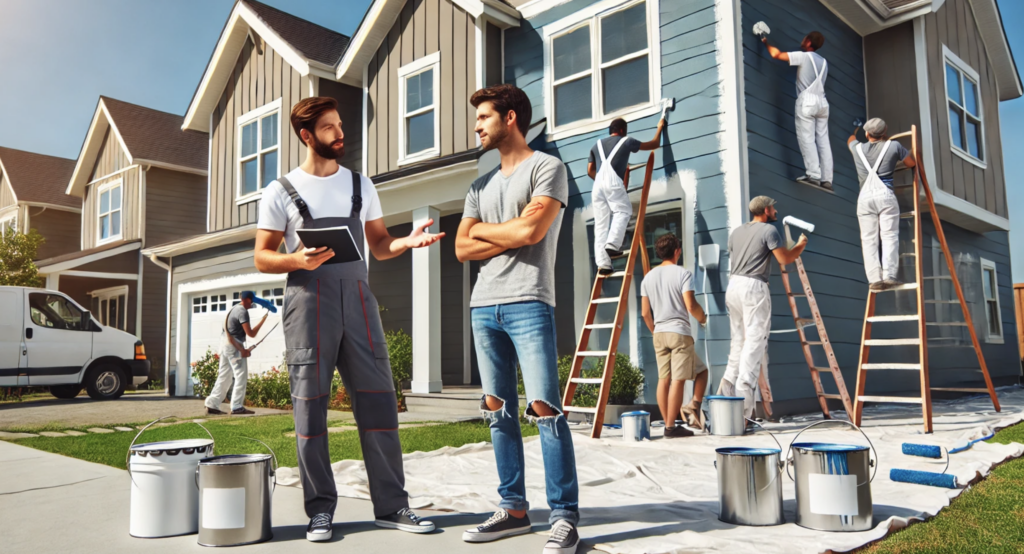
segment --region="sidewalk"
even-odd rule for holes
[[[3,523],[3,552],[15,553],[103,552],[107,554],[152,554],[212,551],[197,544],[195,535],[158,539],[137,539],[128,535],[130,483],[128,472],[0,441],[0,519]],[[429,535],[414,535],[393,530],[378,529],[373,525],[371,505],[368,501],[340,498],[335,518],[335,536],[332,547],[305,541],[305,527],[308,522],[303,510],[301,488],[277,487],[273,500],[274,539],[266,543],[240,547],[239,552],[280,554],[284,545],[289,552],[415,552],[419,554],[443,554],[461,552],[481,554],[541,554],[547,535],[546,510],[531,511],[536,533],[483,545],[465,544],[461,539],[462,530],[482,521],[487,515],[455,515],[439,512],[417,511],[422,515],[433,518],[439,530]],[[581,545],[580,554],[588,550]]]

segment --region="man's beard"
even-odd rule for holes
[[[508,129],[499,126],[494,132],[488,132],[488,143],[484,150],[486,151],[496,149],[509,135]]]
[[[341,149],[337,149],[333,148],[333,143],[322,143],[314,134],[313,139],[313,148],[315,153],[322,158],[330,160],[336,160],[341,159],[344,155],[344,144]]]
[[[774,213],[768,216],[768,222],[776,222],[777,220],[777,213]]]

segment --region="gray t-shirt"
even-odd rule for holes
[[[885,141],[862,143],[855,141],[849,144],[849,148],[856,164],[860,185],[863,186],[869,174],[869,170],[873,167],[882,151]],[[898,163],[909,155],[909,151],[898,142],[893,141],[883,155],[883,159],[878,170],[879,178],[888,186],[893,186],[893,174]],[[870,167],[865,167],[858,152],[861,144],[866,144],[863,150]]]
[[[229,311],[226,317],[227,322],[226,325],[228,334],[241,344],[245,345],[246,335],[242,325],[245,323],[249,323],[250,321],[248,312],[241,303],[233,306]]]
[[[729,237],[728,245],[731,267],[731,275],[746,276],[768,282],[771,269],[772,250],[778,248],[782,243],[781,237],[777,229],[771,224],[753,221],[739,227],[733,231]]]
[[[649,298],[655,324],[654,333],[671,332],[691,336],[690,317],[683,298],[685,292],[693,291],[692,273],[681,265],[655,267],[644,277],[641,283],[641,296]]]
[[[555,307],[555,259],[559,232],[564,210],[561,210],[542,240],[536,244],[506,251],[492,258],[481,261],[478,279],[472,292],[470,307],[480,307],[529,301],[540,301]],[[507,177],[501,173],[500,166],[473,182],[467,195],[463,217],[477,219],[484,223],[499,224],[517,218],[534,196],[546,196],[559,201],[564,209],[568,201],[568,185],[566,168],[558,158],[539,152],[535,152]]]
[[[620,137],[616,134],[599,140],[603,146],[606,157],[610,154],[616,145],[621,139],[626,141],[619,149],[611,160],[612,167],[615,172],[620,178],[624,178],[628,164],[630,154],[640,151],[641,141],[631,137]],[[600,171],[601,167],[601,159],[596,142],[589,153],[588,163],[594,163],[596,171]]]
[[[817,75],[817,71],[822,69],[822,65],[825,64],[825,59],[820,55],[815,52],[806,52],[799,51],[788,53],[791,66],[797,67],[796,86],[798,95],[812,85],[816,79]],[[823,87],[827,78],[828,72],[828,67],[826,63],[821,78]]]

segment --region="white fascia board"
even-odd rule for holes
[[[141,166],[148,166],[186,173],[188,173],[203,176],[209,175],[206,169],[195,168],[162,162],[142,159],[136,159],[137,164]]]
[[[84,193],[84,187],[89,183],[85,180],[89,177],[85,174],[90,170],[101,145],[104,135],[109,127],[113,126],[110,118],[103,104],[102,99],[100,99],[89,127],[71,179],[65,191],[66,195],[81,197]],[[118,133],[118,139],[130,160],[130,154],[124,146],[123,140]],[[88,169],[85,164],[89,164]]]
[[[40,274],[44,274],[57,273],[72,269],[92,262],[135,250],[138,250],[141,246],[141,242],[137,241],[119,247],[70,260],[62,262],[49,266],[40,266],[38,270]]]
[[[931,191],[935,205],[939,213],[940,219],[978,233],[994,231],[1009,231],[1010,223],[1008,219],[997,215],[985,209],[942,190],[933,187]]]
[[[351,40],[336,70],[335,80],[354,86],[363,86],[361,81],[363,69],[377,49],[397,19],[406,0],[374,0],[367,12],[355,35]]]
[[[173,243],[143,249],[142,253],[146,256],[173,257],[227,244],[243,241],[255,237],[257,229],[255,224],[248,225],[214,233],[207,234]]]
[[[11,183],[10,173],[6,169],[3,164],[2,159],[0,159],[0,181],[2,181],[2,177],[5,175],[7,176],[8,186],[11,194],[14,199],[14,205],[18,205],[18,199],[13,187],[13,183]]]
[[[518,7],[518,11],[523,19],[530,19],[553,8],[569,2],[571,0],[532,0]]]
[[[995,0],[970,0],[970,5],[974,14],[991,65],[995,73],[1001,101],[1010,100],[1020,97],[1024,94],[1024,90],[1004,29],[1000,12]]]
[[[81,208],[75,208],[41,202],[22,202],[21,205],[28,207],[35,207],[44,208],[50,210],[63,211],[78,214],[82,212]]]
[[[451,2],[464,10],[475,18],[479,18],[484,15],[491,19],[493,23],[502,28],[515,27],[519,27],[520,14],[516,9],[501,3],[493,0],[451,0]]]

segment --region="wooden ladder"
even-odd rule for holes
[[[1000,405],[990,377],[971,317],[926,176],[919,144],[918,130],[916,125],[908,132],[892,136],[891,140],[910,136],[912,141],[912,154],[917,162],[914,168],[913,189],[913,211],[901,214],[901,219],[913,219],[914,253],[908,256],[914,258],[915,272],[915,282],[905,284],[883,291],[869,291],[864,321],[858,368],[854,424],[861,426],[864,402],[883,403],[901,403],[920,404],[922,408],[924,431],[929,433],[933,432],[931,391],[974,392],[988,392],[996,412],[1000,411]],[[921,190],[925,195],[933,224],[964,316],[964,324],[969,332],[987,388],[934,388],[930,387],[927,342],[927,326],[924,294],[922,261]],[[903,396],[869,396],[865,394],[867,372],[878,370],[907,370],[920,372],[920,398]],[[875,316],[876,299],[878,294],[900,290],[915,290],[918,314]],[[905,346],[918,346],[919,363],[868,363],[870,347]],[[918,338],[871,339],[871,328],[874,323],[917,321]]]
[[[603,427],[604,414],[610,391],[618,345],[624,319],[627,312],[633,274],[638,254],[642,257],[644,273],[650,272],[650,264],[643,238],[643,227],[654,163],[653,151],[648,158],[639,207],[629,251],[618,258],[626,258],[625,269],[606,275],[598,274],[595,279],[585,318],[574,356],[571,370],[562,401],[564,411],[594,415],[591,438],[600,438]],[[601,385],[596,408],[575,406],[572,402],[579,384]],[[592,330],[611,329],[611,334],[607,350],[587,351]],[[582,378],[583,363],[586,358],[604,358],[603,375],[599,378]],[[597,309],[604,304],[616,304],[616,311],[613,323],[594,323]],[[610,279],[622,279],[618,297],[602,297],[603,284]],[[628,169],[624,177],[624,183],[627,187],[630,170],[641,166],[634,166]]]
[[[799,256],[794,262],[802,287],[803,293],[793,293],[787,266],[781,266],[781,277],[792,313],[803,352],[810,371],[813,383],[825,419],[832,419],[827,404],[828,399],[842,400],[848,418],[853,418],[854,406],[848,392],[828,335],[801,258]],[[826,394],[821,384],[820,373],[830,371],[838,390],[838,394]],[[824,349],[829,367],[819,367],[815,365],[811,346],[820,346]],[[812,315],[811,319],[802,317],[795,298],[806,298]],[[809,341],[804,331],[805,327],[815,325],[819,337],[818,341]],[[793,243],[789,226],[785,225],[785,233],[788,247],[792,249]]]

